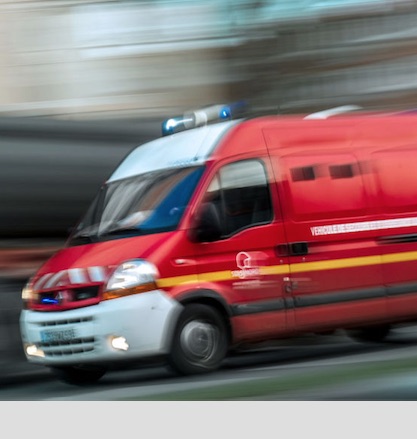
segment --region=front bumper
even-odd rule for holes
[[[97,364],[118,361],[127,361],[150,357],[164,355],[169,351],[171,337],[178,315],[182,307],[178,302],[170,298],[162,291],[158,290],[102,302],[97,305],[60,312],[40,312],[28,310],[22,310],[20,318],[20,326],[23,345],[27,359],[31,362],[48,366],[70,365],[84,363],[92,363]],[[123,349],[114,348],[111,342],[114,337],[124,337],[126,344]]]

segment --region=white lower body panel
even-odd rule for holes
[[[58,312],[40,312],[28,310],[22,310],[20,318],[20,324],[22,339],[25,349],[26,356],[29,361],[47,366],[87,363],[97,364],[116,361],[125,361],[163,355],[168,352],[172,333],[178,315],[182,307],[178,302],[170,298],[163,291],[155,291],[106,301],[93,306]],[[128,346],[127,350],[116,349],[110,344],[113,337],[124,337]],[[31,346],[32,355],[28,355],[26,346]]]

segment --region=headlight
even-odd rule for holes
[[[33,283],[31,278],[26,284],[22,290],[21,296],[23,304],[23,306],[26,310],[28,303],[34,300],[35,296],[35,294],[32,288]]]
[[[107,300],[150,291],[156,289],[156,280],[158,276],[158,272],[155,266],[149,262],[144,260],[131,260],[123,263],[116,269],[106,285],[103,295],[103,300]]]

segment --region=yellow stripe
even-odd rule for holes
[[[276,275],[289,274],[290,270],[289,267],[291,267],[287,264],[283,264],[285,265],[267,266],[260,267],[260,274],[263,275]]]
[[[156,283],[158,288],[163,288],[170,287],[182,284],[193,283],[197,283],[198,279],[197,275],[186,275],[184,276],[180,276],[165,278],[158,279]]]
[[[392,254],[382,255],[382,263],[394,263],[398,262],[417,261],[417,251],[413,251],[411,252],[396,253]]]
[[[334,260],[311,262],[299,263],[291,265],[291,273],[297,273],[307,271],[316,271],[336,269],[357,267],[364,266],[376,265],[381,263],[381,256],[377,255],[378,256],[369,256],[353,258],[346,258],[342,259]]]
[[[309,272],[338,269],[359,267],[364,266],[412,261],[417,261],[417,251],[407,252],[382,255],[358,257],[321,261],[296,263],[291,265],[291,273]],[[164,288],[171,287],[182,284],[193,283],[204,281],[219,281],[234,280],[237,278],[232,275],[232,270],[224,270],[226,271],[210,272],[204,273],[199,276],[195,275],[191,275],[172,277],[160,279],[157,282],[158,287]],[[290,273],[290,267],[287,263],[282,265],[268,266],[259,267],[261,275],[282,275]]]
[[[204,273],[199,276],[200,280],[209,281],[213,281],[228,280],[235,279],[232,275],[231,269],[226,271]]]

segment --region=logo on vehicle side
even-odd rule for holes
[[[256,277],[260,276],[260,270],[259,266],[254,266],[254,262],[250,254],[246,252],[239,252],[236,256],[236,264],[239,269],[231,272],[232,277],[237,277],[241,279],[244,279],[252,277]]]

